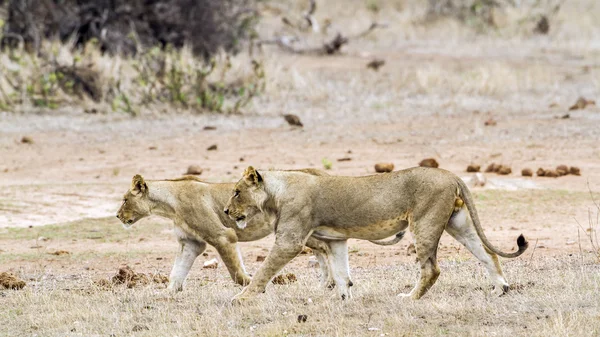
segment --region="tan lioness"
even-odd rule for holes
[[[259,240],[273,233],[273,218],[260,213],[249,217],[245,228],[239,228],[222,211],[235,184],[229,183],[208,183],[191,176],[169,180],[146,181],[141,175],[135,175],[130,188],[125,194],[117,216],[126,228],[131,226],[136,222],[148,216],[155,215],[170,219],[174,222],[175,232],[180,248],[170,275],[169,289],[180,291],[187,276],[195,260],[205,249],[207,243],[216,249],[234,281],[239,284],[246,285],[251,281],[246,272],[236,243]],[[314,238],[309,238],[305,245],[313,249],[320,265],[322,285],[331,287],[334,283],[331,275],[329,263],[326,257],[329,249],[328,245]],[[299,170],[311,175],[324,175],[327,173],[314,169]],[[399,233],[394,240],[373,243],[384,245],[397,243],[403,233]]]
[[[360,177],[318,176],[286,171],[258,171],[249,166],[233,190],[227,206],[228,215],[239,224],[258,213],[263,213],[276,217],[276,241],[268,256],[250,283],[233,301],[239,301],[263,292],[270,279],[301,250],[304,243],[311,235],[327,242],[331,250],[330,256],[333,277],[342,299],[350,296],[348,274],[347,238],[374,240],[381,239],[409,228],[413,234],[418,260],[421,266],[420,277],[416,285],[409,294],[401,294],[417,299],[423,296],[436,281],[440,273],[436,258],[439,240],[444,230],[460,242],[484,264],[495,286],[494,293],[499,295],[509,289],[496,255],[509,258],[520,256],[527,249],[527,242],[522,235],[517,239],[518,251],[513,253],[504,253],[492,245],[485,236],[468,188],[460,178],[447,170],[417,167],[385,174]]]

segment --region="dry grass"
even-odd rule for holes
[[[417,265],[395,265],[353,269],[354,299],[344,302],[330,298],[333,292],[320,289],[315,271],[304,268],[287,268],[298,276],[298,282],[283,286],[271,285],[267,292],[251,303],[240,306],[230,306],[229,301],[240,289],[224,276],[211,279],[191,280],[184,292],[172,296],[161,286],[150,286],[140,289],[115,288],[110,292],[94,286],[91,280],[74,275],[66,279],[39,275],[23,275],[36,280],[21,291],[2,291],[4,305],[0,310],[0,320],[11,323],[0,328],[1,335],[18,335],[35,334],[47,336],[70,335],[137,335],[141,336],[178,335],[246,336],[317,335],[430,336],[434,335],[557,336],[561,335],[594,336],[600,333],[599,309],[600,295],[600,265],[581,263],[578,256],[566,256],[559,258],[535,258],[532,262],[525,259],[504,263],[507,276],[515,288],[509,295],[498,298],[489,297],[489,283],[480,265],[472,260],[461,262],[442,261],[440,280],[426,297],[419,301],[404,301],[394,295],[409,290],[416,276]],[[307,315],[306,323],[297,323],[298,315]]]

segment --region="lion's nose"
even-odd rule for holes
[[[225,207],[224,212],[226,215],[229,215],[229,210],[230,209],[226,208]]]
[[[119,215],[116,215],[117,218],[120,219]]]

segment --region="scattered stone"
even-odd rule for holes
[[[376,164],[375,165],[375,171],[378,173],[383,173],[392,172],[394,168],[394,164],[392,163],[378,163]]]
[[[479,166],[481,165],[477,165],[472,164],[468,165],[468,166],[466,170],[468,172],[479,172],[481,167]]]
[[[411,256],[412,254],[416,254],[416,251],[415,246],[412,242],[407,248],[407,256]]]
[[[239,160],[239,162],[244,162],[245,159],[242,157],[240,157]]]
[[[191,175],[198,175],[202,174],[203,170],[200,166],[196,165],[190,165],[187,170],[186,174]]]
[[[508,175],[512,173],[512,171],[510,167],[505,166],[501,166],[497,173],[497,174],[502,175]]]
[[[217,144],[214,144],[210,146],[207,149],[207,151],[213,151],[217,150],[218,146],[217,148]]]
[[[495,126],[497,125],[497,121],[493,118],[491,117],[485,121],[484,124],[486,126]]]
[[[528,168],[524,168],[523,170],[522,168],[521,175],[527,177],[531,177],[533,176],[533,172],[532,170]]]
[[[537,176],[541,177],[545,176],[546,170],[542,168],[538,168],[537,173],[536,171]]]
[[[40,241],[45,242],[49,240],[49,238],[42,236],[41,236],[36,240]]]
[[[307,320],[308,316],[303,314],[301,315],[299,315],[297,319],[298,323],[305,323]]]
[[[436,159],[432,158],[425,158],[427,159],[423,159],[419,164],[420,167],[425,167],[438,168],[439,166],[439,164]]]
[[[214,126],[204,126],[203,130],[208,130],[206,131],[210,130],[214,130],[218,129]]]
[[[487,180],[484,174],[480,172],[477,173],[472,176],[472,182],[474,187],[484,187],[487,181]]]
[[[273,277],[272,283],[280,285],[284,285],[293,283],[297,281],[295,274],[291,273],[286,273],[288,274],[283,274],[277,275],[274,279]]]
[[[345,157],[337,159],[338,162],[350,161],[353,160],[349,157]]]
[[[570,118],[570,114],[565,114],[559,117],[561,119],[568,119]]]
[[[544,178],[545,177],[550,177],[555,178],[560,176],[560,174],[555,170],[545,170]]]
[[[71,252],[64,250],[57,250],[57,251],[50,253],[47,254],[58,256],[66,255],[70,255],[71,253]]]
[[[374,59],[367,63],[367,68],[377,71],[381,67],[385,64],[385,60],[379,59]]]
[[[203,267],[205,269],[216,269],[218,266],[218,262],[216,258],[214,258],[210,260],[204,262]]]
[[[21,143],[26,144],[32,144],[34,143],[33,139],[29,136],[23,136],[21,139]]]
[[[26,282],[20,279],[14,275],[10,273],[6,272],[2,272],[1,274],[0,272],[0,286],[5,289],[10,289],[19,290],[26,286]]]
[[[587,99],[583,97],[579,97],[575,104],[569,108],[570,112],[572,110],[577,110],[584,109],[589,105],[595,105],[596,103],[595,101],[591,100],[587,100]]]
[[[571,166],[569,170],[569,172],[570,174],[579,176],[581,175],[580,170],[580,168],[572,166]]]
[[[260,255],[256,257],[256,262],[262,262],[267,258],[263,255]]]
[[[149,146],[148,149],[151,150],[157,150],[157,147],[155,146]]]
[[[289,125],[294,126],[303,127],[303,125],[299,117],[293,114],[284,114],[283,116],[286,121]]]

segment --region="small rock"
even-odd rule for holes
[[[523,168],[521,172],[522,176],[530,177],[533,176],[533,172],[532,170],[528,168]]]
[[[379,59],[374,59],[367,63],[367,68],[372,69],[376,71],[385,64],[385,60]]]
[[[353,160],[349,157],[344,157],[342,158],[338,158],[337,161],[339,162],[349,161]]]
[[[497,125],[497,121],[493,118],[491,117],[485,121],[484,124],[486,126],[495,126]]]
[[[501,166],[497,173],[497,174],[502,175],[508,175],[512,173],[512,171],[510,167],[505,166]]]
[[[298,316],[297,321],[300,323],[305,323],[307,320],[308,316],[303,314]]]
[[[26,144],[32,144],[34,143],[33,139],[29,136],[23,136],[21,139],[21,143]]]
[[[569,174],[569,167],[565,165],[560,165],[556,167],[556,172],[561,176]]]
[[[272,283],[280,285],[284,285],[293,283],[297,281],[296,275],[292,273],[288,273],[284,275],[280,274],[273,278]]]
[[[472,164],[468,165],[468,166],[466,170],[468,172],[479,172],[481,167],[479,166],[481,165],[477,165]]]
[[[239,162],[244,162],[245,159],[242,157],[240,157],[239,160]]]
[[[157,150],[157,147],[155,146],[149,146],[148,149],[151,150]]]
[[[419,164],[420,167],[425,167],[438,168],[439,166],[439,164],[436,159],[432,158],[425,158],[427,159],[423,159]]]
[[[394,168],[394,164],[392,163],[378,163],[376,164],[375,165],[375,171],[378,173],[383,173],[392,172]]]
[[[45,242],[49,240],[47,237],[41,236],[36,240],[40,241]]]
[[[569,170],[569,172],[570,174],[579,176],[581,175],[580,170],[580,168],[572,166],[571,166]]]
[[[538,168],[537,173],[536,171],[537,176],[543,177],[544,175],[545,177],[546,170],[542,168]]]
[[[214,126],[204,126],[203,130],[208,130],[206,131],[210,130],[214,130],[218,129]]]
[[[203,170],[200,166],[196,165],[190,165],[187,170],[186,174],[191,175],[198,175],[202,174]]]
[[[260,255],[256,257],[256,262],[261,262],[265,260],[267,258],[263,255]]]
[[[407,256],[411,256],[412,254],[416,254],[416,249],[414,244],[412,242],[407,248]]]
[[[487,180],[484,174],[480,172],[477,173],[472,176],[472,183],[474,187],[484,187],[487,181]]]
[[[217,144],[214,144],[210,146],[207,149],[207,151],[213,151],[217,150],[218,146],[217,148]]]
[[[295,115],[291,114],[284,114],[283,116],[286,121],[289,125],[294,126],[303,127],[303,125],[299,117]]]
[[[550,24],[548,18],[544,15],[543,14],[537,23],[534,31],[534,32],[538,34],[548,34],[550,28]]]
[[[216,269],[218,266],[218,262],[216,258],[214,258],[210,260],[204,262],[203,267],[205,269]]]

